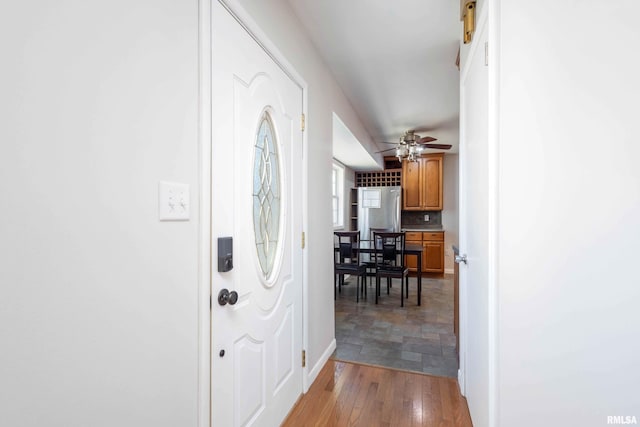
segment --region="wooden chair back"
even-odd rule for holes
[[[383,268],[392,266],[404,268],[405,259],[404,255],[405,245],[405,232],[374,232],[374,250],[376,265],[377,268]]]
[[[349,231],[347,232],[334,232],[335,245],[339,249],[335,251],[334,262],[335,265],[348,264],[360,264],[360,252],[359,248],[360,238],[360,231]]]

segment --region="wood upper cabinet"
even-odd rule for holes
[[[443,153],[424,155],[415,161],[403,161],[402,176],[403,198],[403,210],[443,210]]]
[[[421,210],[422,204],[421,191],[422,172],[421,162],[419,161],[410,162],[405,160],[402,165],[403,210]]]
[[[422,197],[423,203],[424,210],[443,210],[443,157],[442,153],[437,155],[430,155],[421,159],[422,163],[423,175],[422,179],[423,189]]]

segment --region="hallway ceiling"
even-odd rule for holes
[[[450,152],[456,152],[458,145],[459,89],[459,72],[455,64],[461,33],[459,18],[460,2],[455,0],[288,0],[359,116],[373,140],[383,149],[393,147],[379,142],[397,142],[404,131],[415,128],[428,129],[420,132],[421,136],[429,135],[438,139],[438,143],[454,145]]]

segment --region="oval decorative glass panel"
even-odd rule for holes
[[[281,203],[281,189],[278,153],[272,121],[269,115],[266,111],[262,116],[255,143],[253,177],[253,216],[255,240],[259,263],[265,279],[268,279],[272,272],[278,247]]]

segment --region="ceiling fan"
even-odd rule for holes
[[[430,148],[447,150],[451,148],[452,146],[448,144],[431,144],[438,139],[429,136],[421,137],[415,133],[415,130],[407,130],[399,139],[398,143],[383,142],[387,144],[395,144],[396,146],[389,149],[379,151],[376,153],[381,153],[389,151],[395,151],[396,157],[401,160],[406,159],[410,161],[415,161],[420,155],[425,148]]]

